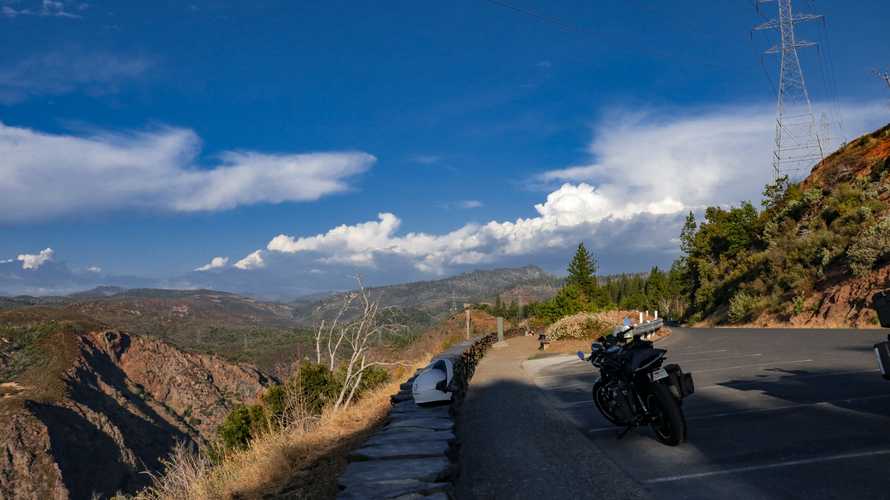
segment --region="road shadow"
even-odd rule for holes
[[[512,379],[481,383],[474,381],[457,420],[457,434],[460,445],[455,497],[461,499],[480,499],[503,498],[538,500],[549,498],[649,498],[644,490],[596,447],[545,398],[538,387],[521,379]]]
[[[684,403],[688,424],[688,443],[674,448],[660,445],[648,428],[638,428],[622,439],[617,438],[619,431],[602,418],[592,404],[583,404],[596,377],[595,371],[575,373],[573,365],[567,363],[557,368],[572,372],[561,377],[550,371],[540,378],[555,386],[546,390],[551,403],[576,401],[577,405],[564,405],[562,411],[580,426],[592,444],[604,452],[604,456],[645,485],[653,495],[666,498],[802,498],[882,498],[875,487],[886,483],[876,478],[886,477],[887,458],[843,460],[803,464],[796,467],[766,465],[890,449],[890,385],[866,365],[857,371],[822,368],[764,368],[747,376],[733,378],[699,390]],[[731,474],[685,479],[681,476],[705,471],[740,471]],[[653,478],[668,478],[669,482],[645,483]]]

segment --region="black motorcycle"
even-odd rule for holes
[[[878,293],[873,297],[874,305],[881,326],[885,328],[890,328],[890,290],[886,290]],[[888,340],[874,345],[874,348],[878,364],[884,379],[890,380],[890,335],[888,335]]]
[[[578,355],[582,361],[587,361],[600,370],[601,376],[592,389],[593,400],[601,414],[612,424],[626,428],[618,437],[623,437],[631,430],[642,425],[650,425],[658,441],[669,446],[675,446],[685,441],[687,434],[686,420],[682,408],[682,400],[694,393],[694,384],[691,374],[684,373],[676,363],[663,366],[667,350],[653,348],[653,343],[645,340],[628,325],[617,329],[613,334],[602,337],[591,345],[591,354],[587,356],[579,350]]]

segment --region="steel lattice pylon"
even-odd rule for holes
[[[766,54],[779,54],[779,76],[777,98],[777,111],[773,167],[776,178],[786,175],[792,178],[798,177],[823,158],[828,138],[822,137],[813,112],[798,53],[799,48],[814,47],[815,43],[796,39],[794,27],[797,23],[819,19],[823,16],[808,14],[794,14],[792,7],[792,0],[758,0],[758,4],[776,2],[778,7],[778,17],[756,26],[755,30],[778,30],[780,39],[779,44],[767,49]]]

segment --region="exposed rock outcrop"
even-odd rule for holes
[[[236,404],[253,401],[273,380],[249,365],[230,363],[216,356],[182,352],[164,342],[113,331],[99,331],[79,334],[61,332],[53,335],[67,341],[63,336],[76,336],[77,353],[69,367],[54,376],[60,378],[64,388],[61,396],[49,398],[27,389],[8,393],[0,402],[0,414],[5,424],[0,428],[0,498],[90,498],[95,492],[103,497],[119,492],[134,492],[146,484],[149,478],[143,471],[156,471],[178,441],[205,447],[214,435],[216,428]]]

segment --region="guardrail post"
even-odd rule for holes
[[[499,348],[507,346],[507,342],[504,339],[504,317],[497,317],[497,341],[493,346]]]
[[[470,338],[470,328],[471,314],[469,305],[465,305],[466,323],[466,339],[469,340]]]

